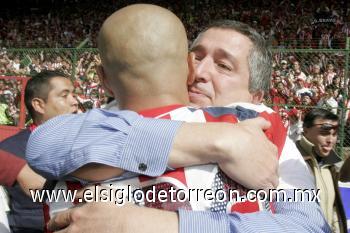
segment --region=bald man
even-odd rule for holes
[[[159,106],[179,104],[188,104],[186,84],[186,76],[188,72],[186,61],[187,53],[186,38],[182,24],[176,17],[169,12],[159,7],[142,5],[135,5],[123,9],[112,15],[103,25],[99,38],[99,45],[103,67],[99,72],[102,78],[104,86],[112,93],[119,98],[121,108],[129,108],[137,110],[144,114],[152,114],[159,113]],[[278,209],[282,215],[270,215],[266,213],[241,216],[236,213],[230,216],[230,221],[226,222],[230,215],[203,213],[205,212],[191,213],[181,210],[179,226],[176,213],[146,209],[128,206],[123,209],[132,215],[124,214],[119,210],[113,210],[106,206],[105,207],[115,218],[121,220],[105,226],[104,218],[109,219],[109,217],[97,218],[104,208],[102,204],[94,208],[92,204],[77,210],[73,210],[66,215],[61,215],[54,220],[61,226],[72,220],[74,224],[61,232],[68,232],[79,227],[80,232],[89,232],[109,230],[121,230],[132,232],[160,232],[177,232],[179,227],[182,231],[197,232],[211,232],[244,231],[244,229],[254,229],[248,226],[255,220],[264,229],[274,229],[279,232],[283,228],[282,219],[285,225],[288,218],[282,214],[291,213],[297,210],[298,204],[292,206],[280,205]],[[141,213],[149,214],[150,219],[157,219],[157,227],[140,218]],[[83,213],[91,208],[97,211],[89,216]],[[119,25],[123,21],[123,26],[114,30],[113,25]],[[90,225],[88,219],[95,219],[94,226]],[[73,220],[78,212],[81,219]],[[322,221],[322,215],[312,216],[317,217]],[[130,34],[125,38],[127,28]],[[136,210],[140,215],[131,214]],[[194,78],[189,75],[189,82]],[[183,41],[181,46],[177,41]],[[316,229],[314,225],[309,229]],[[176,31],[177,35],[171,34]],[[161,37],[163,41],[156,37]],[[312,206],[317,209],[317,205]],[[294,221],[292,217],[289,221]],[[190,226],[190,222],[195,225]],[[256,227],[255,231],[260,231]],[[165,225],[161,224],[164,220]],[[152,34],[153,30],[157,32]],[[297,227],[290,222],[292,226]]]

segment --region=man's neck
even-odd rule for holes
[[[33,124],[37,126],[38,126],[44,123],[46,121],[40,117],[41,118],[38,118],[34,120],[33,119]]]

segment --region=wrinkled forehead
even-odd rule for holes
[[[199,35],[192,45],[190,49],[191,52],[195,52],[197,54],[201,54],[203,55],[208,54],[215,59],[223,58],[228,60],[239,66],[248,61],[247,59],[251,51],[253,44],[251,40],[246,36],[241,33],[236,31],[232,29],[220,28],[211,28],[203,32]]]

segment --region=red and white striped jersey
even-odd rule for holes
[[[169,171],[156,178],[152,177],[140,176],[128,179],[111,182],[106,182],[102,184],[117,189],[132,190],[130,191],[141,190],[144,194],[149,190],[154,190],[157,194],[161,190],[166,190],[168,194],[170,189],[177,190],[183,190],[186,199],[178,200],[170,200],[162,201],[158,199],[149,201],[145,200],[140,203],[136,201],[138,205],[175,211],[180,208],[192,210],[199,210],[219,212],[234,212],[247,213],[259,211],[273,211],[273,204],[268,202],[250,201],[238,201],[238,196],[244,199],[249,190],[227,177],[216,164],[203,165],[181,168]],[[139,112],[142,116],[192,122],[224,122],[235,123],[260,116],[266,119],[272,123],[272,127],[265,131],[266,136],[277,146],[279,155],[281,155],[285,142],[287,133],[278,113],[263,105],[244,104],[244,107],[237,105],[226,107],[210,107],[202,109],[198,109],[179,105],[175,105],[152,109]],[[65,203],[62,198],[58,203],[52,203],[46,202],[44,209],[46,223],[55,213],[71,207],[76,203]],[[75,190],[83,186],[82,185],[70,182],[61,181],[56,184],[54,189]],[[210,190],[215,194],[221,193],[221,197],[226,196],[225,200],[221,199],[208,200],[204,194],[204,190]],[[237,190],[231,194],[230,190]]]

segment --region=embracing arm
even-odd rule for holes
[[[206,123],[205,125],[201,123],[183,123],[174,137],[172,146],[169,153],[169,160],[164,162],[168,162],[168,166],[175,168],[202,164],[217,163],[224,172],[233,179],[249,188],[255,189],[276,187],[278,183],[276,151],[275,147],[267,140],[262,130],[269,127],[269,123],[261,118],[249,120],[234,125],[226,123]],[[123,171],[118,168],[95,163],[93,164],[88,164],[73,172],[72,175],[81,179],[93,181],[97,181],[104,180],[121,175]],[[149,160],[149,163],[157,164],[157,160]],[[252,141],[254,141],[254,146],[250,146]],[[158,163],[160,167],[166,167],[163,165]],[[145,154],[144,157],[151,157]],[[159,147],[162,145],[155,145]]]
[[[7,152],[0,149],[0,184],[7,186],[13,186],[16,181],[25,193],[29,196],[30,194],[29,189],[40,189],[43,187],[45,180],[44,178],[34,172],[28,165],[25,160]]]
[[[39,127],[32,133],[27,146],[27,159],[32,167],[48,178],[59,179],[71,173],[76,177],[86,180],[97,181],[119,176],[125,171],[151,176],[158,176],[164,173],[168,165],[173,168],[210,163],[217,163],[225,173],[233,179],[249,188],[267,188],[276,187],[278,182],[277,173],[277,151],[274,145],[263,135],[263,129],[270,127],[269,123],[261,118],[249,120],[235,125],[224,123],[184,123],[166,120],[142,118],[135,113],[128,111],[110,112],[102,110],[93,110],[85,114],[60,116],[49,121]],[[254,141],[254,147],[250,144]]]
[[[59,214],[49,222],[49,227],[52,229],[66,228],[56,233],[88,233],[97,232],[104,233],[111,232],[126,233],[148,232],[187,233],[230,233],[269,232],[273,233],[286,232],[314,232],[318,233],[325,232],[331,232],[319,206],[316,202],[275,202],[275,214],[266,211],[262,212],[246,214],[234,213],[230,214],[209,212],[180,210],[179,213],[128,205],[121,207],[117,207],[112,203],[89,203],[81,207],[70,209]]]

